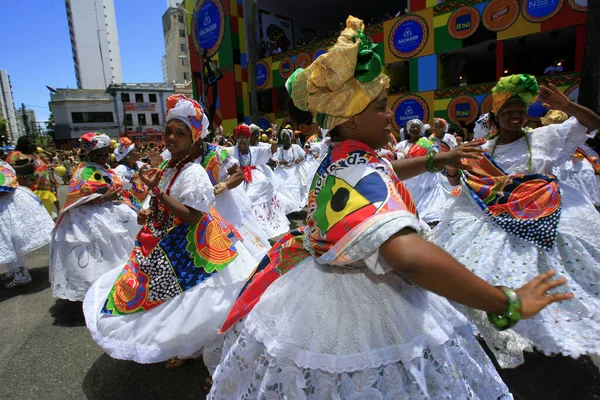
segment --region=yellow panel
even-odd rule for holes
[[[234,66],[235,80],[237,82],[241,82],[242,80],[242,72],[241,65],[237,64]]]
[[[238,124],[237,119],[227,119],[229,120],[224,120],[222,121],[223,131],[225,135],[227,135],[233,132],[235,128]]]
[[[433,17],[434,28],[445,26],[448,24],[448,21],[452,13],[447,13],[442,15],[436,16]]]
[[[230,7],[230,14],[233,18],[233,16],[237,16],[237,0],[231,0],[229,1]]]
[[[433,8],[427,8],[411,14],[420,15],[426,22],[428,29],[428,38],[427,42],[419,54],[412,58],[434,54],[434,27]],[[398,18],[390,20],[384,22],[383,27],[385,52],[384,50],[385,63],[389,63],[402,60],[393,54],[389,48],[389,34],[394,25],[397,21],[406,16],[403,16]]]
[[[240,52],[242,53],[246,53],[246,40],[245,33],[246,35],[244,19],[242,18],[238,18],[238,32],[240,43]]]
[[[450,99],[438,99],[434,100],[434,109],[439,111],[443,110],[447,110],[450,102],[452,101],[452,98],[448,98]]]
[[[432,7],[436,6],[439,2],[438,0],[426,0],[426,7]]]
[[[520,14],[518,18],[514,24],[507,29],[503,31],[497,33],[497,40],[501,40],[523,36],[528,34],[537,33],[541,31],[541,23],[533,23],[526,20]]]

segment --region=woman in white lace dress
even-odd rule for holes
[[[146,363],[154,363],[174,358],[186,359],[202,353],[207,367],[214,368],[219,358],[223,337],[218,331],[245,280],[255,266],[255,260],[229,226],[210,212],[219,194],[224,190],[223,185],[215,187],[201,164],[194,162],[195,156],[190,153],[192,144],[208,134],[202,106],[181,94],[168,97],[165,133],[163,139],[172,158],[163,162],[157,169],[141,169],[140,177],[152,192],[149,215],[143,213],[139,218],[144,225],[136,238],[136,243],[128,262],[113,265],[113,269],[98,279],[86,295],[83,307],[87,326],[95,342],[113,358]],[[181,363],[177,359],[171,359],[176,365]]]
[[[292,143],[294,135],[292,129],[282,129],[281,134],[283,145],[273,154],[272,159],[277,165],[274,172],[280,183],[278,192],[288,199],[284,212],[287,214],[300,211],[306,206],[308,193],[306,190],[308,177],[306,171],[301,164],[305,161],[306,156],[305,152],[299,145]]]
[[[132,192],[132,193],[142,204],[148,194],[148,189],[143,183],[139,177],[139,171],[145,164],[140,161],[140,155],[136,148],[134,143],[127,137],[121,138],[117,147],[114,151],[115,160],[120,164],[114,168],[114,171],[120,179],[123,185],[123,188]]]
[[[387,105],[388,77],[381,74],[382,64],[363,30],[362,21],[349,16],[346,27],[335,46],[305,69],[297,69],[288,82],[288,90],[297,108],[322,116],[320,125],[331,129],[332,145],[318,172],[309,200],[308,226],[283,237],[260,265],[236,303],[223,329],[243,318],[228,336],[221,361],[215,373],[210,399],[253,399],[276,398],[329,399],[400,398],[413,399],[488,399],[511,398],[506,387],[471,332],[468,321],[443,298],[425,289],[492,313],[505,313],[507,306],[506,295],[469,272],[440,249],[419,236],[428,234],[428,227],[419,220],[409,194],[387,161],[377,156],[375,150],[386,145],[392,114]],[[543,292],[558,281],[542,283],[549,274],[518,290],[525,317],[531,316],[544,305],[569,295],[542,296]],[[332,102],[332,98],[354,99],[350,102]],[[505,291],[516,301],[515,292]],[[362,65],[356,64],[359,51]]]
[[[251,134],[250,129],[247,125],[242,124],[235,128],[235,134],[237,145],[227,149],[239,162],[245,178],[243,186],[252,203],[252,208],[255,218],[270,238],[276,237],[289,231],[290,223],[286,216],[282,205],[282,201],[277,192],[276,181],[272,171],[267,164],[278,147],[274,142],[270,147],[260,146],[248,146]]]
[[[576,295],[572,301],[552,305],[534,317],[517,325],[514,330],[531,341],[536,348],[546,354],[560,353],[574,358],[584,354],[600,354],[600,296],[598,287],[600,280],[600,216],[589,199],[570,186],[559,182],[551,175],[554,169],[573,156],[575,149],[585,141],[587,128],[598,128],[598,122],[591,111],[572,103],[554,87],[542,88],[541,95],[547,106],[572,114],[570,119],[559,125],[551,125],[532,130],[522,129],[527,120],[527,108],[536,95],[537,85],[534,78],[527,75],[515,75],[501,80],[494,90],[494,103],[491,138],[485,146],[491,158],[489,171],[495,170],[497,174],[464,174],[450,169],[446,172],[453,185],[461,184],[461,192],[447,208],[443,219],[434,232],[437,243],[477,275],[493,284],[509,283],[518,286],[539,274],[551,269],[568,278],[567,288]]]
[[[51,232],[55,224],[38,197],[29,188],[19,185],[16,171],[7,163],[0,159],[0,264],[8,264],[8,272],[0,275],[0,281],[7,282],[3,285],[9,289],[31,283],[32,278],[25,264],[25,255],[51,242]]]
[[[137,223],[137,209],[128,192],[124,191],[121,183],[114,171],[105,168],[110,152],[110,137],[93,131],[82,136],[81,141],[84,160],[78,166],[72,177],[66,201],[59,215],[50,248],[49,276],[54,297],[74,301],[83,301],[85,294],[95,280],[119,264],[126,262],[134,245],[134,239],[140,227]]]

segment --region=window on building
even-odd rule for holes
[[[186,52],[186,45],[182,43],[181,45],[180,43],[180,48],[181,52]]]
[[[135,97],[137,103],[144,102],[143,97],[143,93],[137,93],[136,92]]]
[[[188,79],[188,75],[186,71],[185,73],[184,71],[183,76],[184,81],[187,81]]]
[[[149,102],[154,103],[158,102],[157,101],[157,95],[153,93],[149,94]]]
[[[137,115],[138,119],[138,125],[142,126],[146,126],[146,115],[142,113],[141,113]]]
[[[151,115],[152,125],[154,126],[158,126],[160,125],[159,114],[157,113],[152,113]]]
[[[185,30],[179,30],[179,36],[183,38],[185,38]]]
[[[71,112],[73,123],[97,123],[114,122],[113,113],[111,112]]]
[[[125,114],[124,125],[129,126],[133,126],[133,120],[132,115],[131,113],[127,113]]]
[[[183,15],[178,15],[178,21],[181,23],[185,22],[184,21]]]

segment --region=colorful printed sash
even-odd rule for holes
[[[0,193],[11,193],[15,192],[17,187],[19,186],[18,179],[14,170],[7,164],[0,160]]]
[[[147,222],[137,235],[135,246],[128,262],[114,284],[100,313],[111,315],[121,315],[147,311],[188,290],[205,281],[227,267],[237,256],[237,250],[222,228],[221,221],[210,214],[203,213],[199,222],[193,225],[183,222],[152,196],[151,203],[151,213]],[[165,192],[168,196],[173,185],[187,161],[175,166],[176,171]],[[158,168],[164,172],[167,161]]]
[[[407,158],[412,158],[419,157],[427,155],[429,151],[433,149],[434,145],[431,141],[423,137],[418,139],[416,143],[413,144],[407,153]]]
[[[531,174],[519,174],[507,175],[486,152],[481,160],[465,160],[474,168],[470,171],[461,171],[461,181],[478,206],[496,223],[507,232],[546,249],[551,249],[555,244],[561,211],[561,197],[558,180],[553,175]]]
[[[121,190],[119,197],[116,201],[121,202],[129,206],[137,212],[140,208],[141,204],[131,192],[123,190],[122,184],[120,180],[113,170],[108,170],[97,164],[89,162],[81,162],[78,166],[70,182],[68,194],[64,204],[60,212],[60,216],[57,222],[59,224],[65,212],[70,209],[98,198],[110,190]]]
[[[34,166],[34,171],[30,174],[18,174],[19,185],[27,187],[33,191],[48,191],[52,192],[54,190],[49,177],[51,172],[47,165],[43,162],[39,156],[35,155]],[[29,160],[28,156],[18,151],[14,151],[9,154],[6,159],[7,162],[12,165],[16,165],[18,161],[25,160]]]
[[[392,212],[405,211],[416,215],[416,208],[408,191],[387,162],[382,159],[366,144],[353,140],[349,140],[332,146],[317,171],[312,183],[308,201],[309,207],[306,226],[286,234],[271,249],[248,279],[224,324],[220,331],[225,331],[250,311],[258,301],[269,285],[296,265],[312,255],[322,264],[341,265],[356,261],[351,258],[359,256],[348,250],[362,238],[361,234],[367,231],[380,221],[380,217]],[[304,246],[310,243],[310,253]]]
[[[438,146],[440,148],[440,152],[449,152],[451,149],[449,145],[442,140],[438,138],[435,134],[432,134],[429,138],[429,139],[433,144]]]

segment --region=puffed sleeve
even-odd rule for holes
[[[185,205],[196,210],[208,213],[210,210],[210,206],[215,202],[214,192],[214,188],[205,170],[201,165],[194,163],[188,163],[182,170],[173,187],[172,194],[175,199]]]

